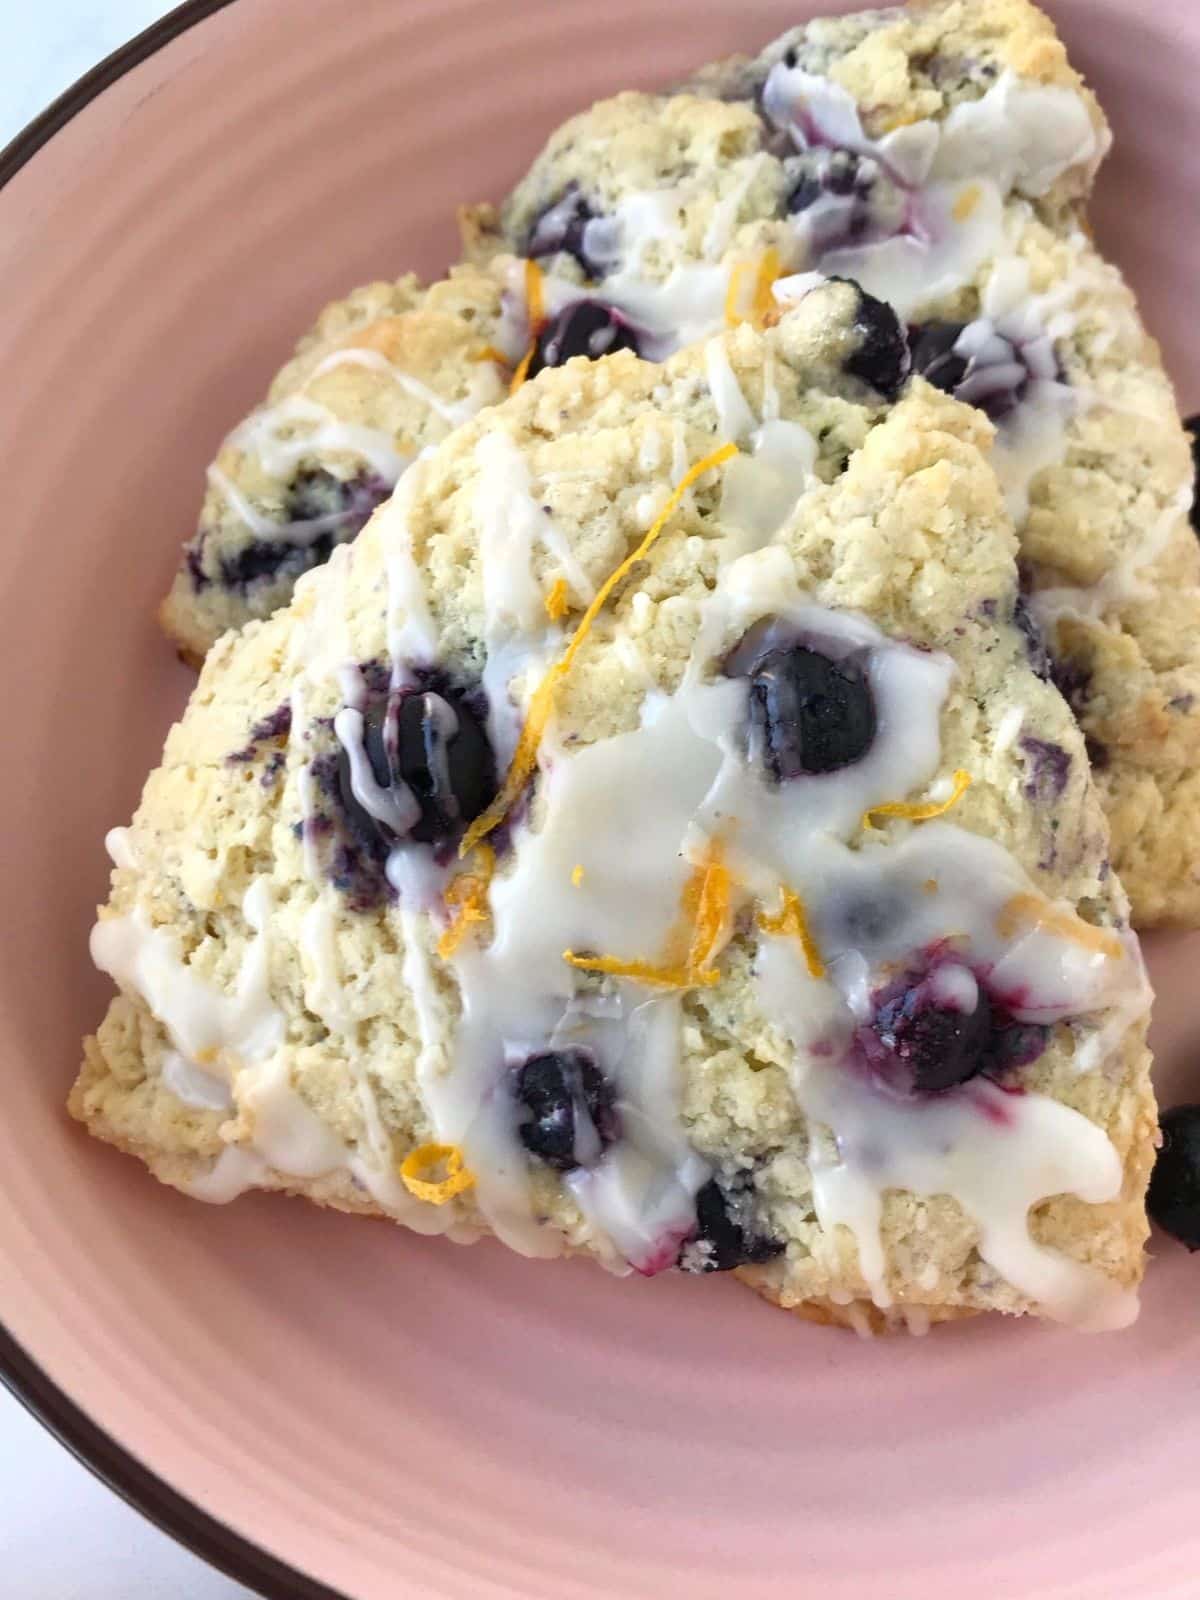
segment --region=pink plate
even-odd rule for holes
[[[383,1600],[436,1596],[662,1597],[778,1596],[1165,1600],[1197,1595],[1200,1261],[1162,1240],[1135,1331],[1097,1338],[988,1320],[874,1345],[773,1312],[727,1280],[614,1281],[584,1265],[534,1265],[485,1244],[467,1251],[262,1196],[211,1210],[156,1187],[135,1164],[87,1140],[62,1111],[82,1031],[98,1017],[107,987],[86,962],[85,935],[105,882],[102,832],[127,816],[190,681],[155,630],[152,613],[197,510],[203,464],[326,296],[411,266],[437,273],[452,256],[454,202],[500,194],[561,116],[624,84],[659,85],[712,55],[757,44],[816,6],[803,0],[251,0],[188,6],[151,50],[37,148],[31,137],[0,164],[0,458],[5,486],[0,626],[5,696],[3,962],[0,966],[0,1308],[9,1331],[0,1360],[49,1421],[154,1516],[268,1595]],[[1200,405],[1200,323],[1193,300],[1200,247],[1200,8],[1191,0],[1064,0],[1055,13],[1112,114],[1118,137],[1097,210],[1103,241],[1134,277],[1186,401]],[[1200,937],[1153,940],[1163,1097],[1200,1096],[1200,1030],[1194,999]]]

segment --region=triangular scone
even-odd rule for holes
[[[411,276],[367,285],[326,307],[272,383],[266,401],[230,432],[208,472],[207,490],[197,530],[182,550],[181,564],[159,614],[164,628],[195,666],[225,630],[268,615],[289,601],[298,576],[327,560],[332,548],[355,537],[416,455],[507,390],[509,373],[521,356],[510,341],[524,339],[524,327],[509,329],[502,320],[501,297],[506,273],[466,265],[426,290]]]
[[[562,318],[614,308],[645,352],[710,332],[724,316],[746,314],[803,289],[810,271],[850,278],[894,306],[907,324],[914,367],[935,384],[986,410],[998,425],[995,461],[1021,541],[1022,574],[1032,616],[1044,631],[1058,678],[1086,732],[1114,832],[1114,855],[1141,923],[1200,918],[1200,551],[1188,519],[1194,468],[1169,382],[1121,276],[1095,253],[1080,210],[1109,137],[1097,104],[1072,70],[1048,20],[1023,0],[935,1],[810,23],[789,31],[755,58],[719,64],[675,94],[625,94],[601,103],[557,130],[498,218],[486,210],[468,218],[467,246],[481,257],[494,247],[535,254],[545,270],[541,298]]]
[[[765,333],[742,327],[657,367],[628,355],[548,372],[456,432],[412,470],[358,541],[301,582],[291,609],[217,645],[130,828],[113,835],[114,889],[93,936],[93,956],[122,988],[87,1051],[70,1107],[98,1135],[142,1157],[159,1178],[212,1201],[264,1186],[462,1238],[489,1231],[529,1255],[589,1254],[615,1270],[740,1269],[779,1303],[848,1318],[933,1319],[991,1308],[1101,1327],[1128,1319],[1141,1266],[1154,1115],[1144,1038],[1146,990],[1078,728],[1056,690],[1032,669],[1017,611],[1015,543],[987,457],[987,420],[916,379],[891,402],[853,373],[904,360],[899,324],[850,285],[828,285]]]

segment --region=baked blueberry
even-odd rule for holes
[[[886,303],[853,284],[858,297],[853,328],[858,337],[857,347],[845,363],[847,371],[874,389],[886,399],[895,399],[910,371],[910,355],[905,331],[893,309]],[[829,281],[848,282],[852,280],[834,278]]]
[[[913,371],[940,389],[981,410],[995,422],[1011,413],[1023,398],[1033,377],[1062,379],[1051,344],[1045,337],[1022,345],[994,330],[981,329],[981,337],[973,340],[970,354],[955,349],[967,325],[954,322],[933,321],[908,329]]]
[[[352,540],[361,531],[377,506],[390,496],[393,487],[379,475],[365,472],[345,481],[323,469],[306,469],[295,475],[285,499],[279,538],[253,540],[220,561],[221,579],[230,588],[245,588],[261,580],[287,577],[293,581],[306,571],[327,561],[335,545]],[[294,537],[300,529],[308,529],[308,537]]]
[[[1001,1006],[993,1002],[970,969],[959,962],[940,960],[927,969],[907,972],[874,997],[874,1015],[857,1037],[863,1056],[882,1080],[901,1093],[941,1093],[984,1073],[994,1079],[1037,1058],[1044,1051],[1049,1031],[1043,1025],[1019,1023]]]
[[[549,321],[538,336],[528,375],[532,377],[546,367],[559,367],[576,356],[597,359],[620,350],[631,350],[635,355],[640,354],[639,336],[632,325],[614,308],[598,300],[584,299],[573,303]]]
[[[777,782],[837,770],[861,759],[873,742],[876,729],[875,702],[860,655],[846,655],[837,661],[804,644],[780,642],[780,625],[769,620],[752,630],[726,661],[727,673],[750,676],[749,708],[752,751],[758,750],[770,776]]]
[[[439,690],[415,690],[373,705],[364,716],[363,748],[379,788],[395,792],[403,784],[418,805],[420,815],[405,837],[420,843],[441,844],[455,837],[488,806],[496,791],[495,763],[484,725],[462,693],[446,688]],[[360,837],[392,836],[386,825],[370,814],[353,793],[350,760],[345,750],[339,750],[338,769],[340,798],[352,828]]]
[[[953,350],[965,324],[959,322],[934,320],[927,323],[909,327],[908,337],[913,373],[923,376],[931,385],[951,395],[966,376],[968,365],[967,359]]]
[[[520,1112],[518,1135],[527,1150],[547,1164],[562,1172],[596,1164],[605,1149],[619,1137],[620,1127],[613,1088],[596,1065],[590,1053],[577,1047],[531,1055],[515,1072],[514,1093]]]
[[[1162,1142],[1151,1176],[1147,1198],[1148,1212],[1157,1225],[1192,1250],[1200,1250],[1200,1103],[1174,1107],[1160,1115]]]
[[[781,1242],[761,1233],[756,1226],[751,1188],[747,1186],[724,1188],[714,1178],[702,1186],[696,1195],[697,1231],[682,1247],[678,1264],[682,1270],[697,1273],[731,1270],[742,1265],[765,1262],[780,1254],[784,1247]]]
[[[1194,481],[1200,482],[1200,415],[1195,415],[1185,420],[1184,426],[1189,434],[1192,452]],[[1193,529],[1200,533],[1200,505],[1194,495],[1190,513]]]
[[[527,239],[524,254],[535,259],[561,253],[571,255],[589,277],[601,276],[586,246],[587,224],[597,219],[598,215],[576,184],[571,183],[557,201],[543,209],[534,220]]]
[[[796,215],[808,209],[824,195],[866,202],[874,185],[874,163],[867,164],[853,152],[839,149],[834,151],[816,150],[808,152],[798,161],[799,173],[788,195],[786,209],[789,214]],[[864,204],[855,220],[857,226],[846,221],[838,231],[847,242],[855,233],[864,231],[869,216]]]

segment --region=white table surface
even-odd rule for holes
[[[87,1472],[0,1387],[0,1593],[8,1600],[246,1600],[251,1592],[214,1572],[141,1518]],[[51,100],[103,56],[172,8],[161,0],[0,0],[0,147]]]

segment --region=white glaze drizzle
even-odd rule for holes
[[[452,429],[471,418],[486,406],[497,403],[503,396],[503,383],[493,361],[475,362],[466,394],[458,401],[446,402],[429,386],[398,367],[379,351],[364,348],[348,347],[333,352],[321,360],[309,375],[304,386],[305,390],[320,377],[342,366],[355,366],[383,374],[407,394],[425,405]]]
[[[94,964],[125,990],[139,996],[167,1030],[175,1049],[188,1060],[203,1067],[215,1064],[228,1075],[231,1061],[242,1063],[261,1060],[275,1050],[284,1036],[284,1019],[269,997],[267,922],[269,915],[269,889],[261,878],[248,888],[243,903],[243,916],[256,937],[250,941],[233,993],[227,995],[185,962],[178,936],[168,928],[153,926],[142,906],[120,916],[102,918],[91,931],[90,950]]]
[[[390,483],[396,483],[409,460],[396,450],[391,434],[344,421],[327,407],[302,394],[295,394],[252,414],[227,437],[226,445],[255,456],[269,475],[283,478],[303,456],[342,453],[359,457]]]
[[[890,1305],[880,1230],[885,1190],[898,1189],[921,1195],[951,1194],[979,1227],[979,1255],[1020,1292],[1054,1319],[1090,1329],[1124,1326],[1136,1313],[1136,1298],[1097,1271],[1034,1242],[1027,1223],[1029,1208],[1048,1198],[1069,1192],[1092,1204],[1116,1199],[1122,1183],[1121,1162],[1104,1132],[1080,1114],[1040,1094],[1009,1095],[982,1079],[947,1094],[909,1101],[889,1096],[840,1058],[811,1049],[813,1012],[825,1005],[828,1031],[851,1025],[825,992],[818,1000],[812,990],[830,986],[810,977],[795,942],[767,937],[760,948],[757,984],[765,1012],[783,1025],[796,1048],[791,1077],[797,1099],[809,1120],[834,1130],[838,1158],[829,1163],[816,1143],[810,1151],[814,1204],[823,1230],[846,1225],[856,1241],[860,1268],[878,1305]]]

